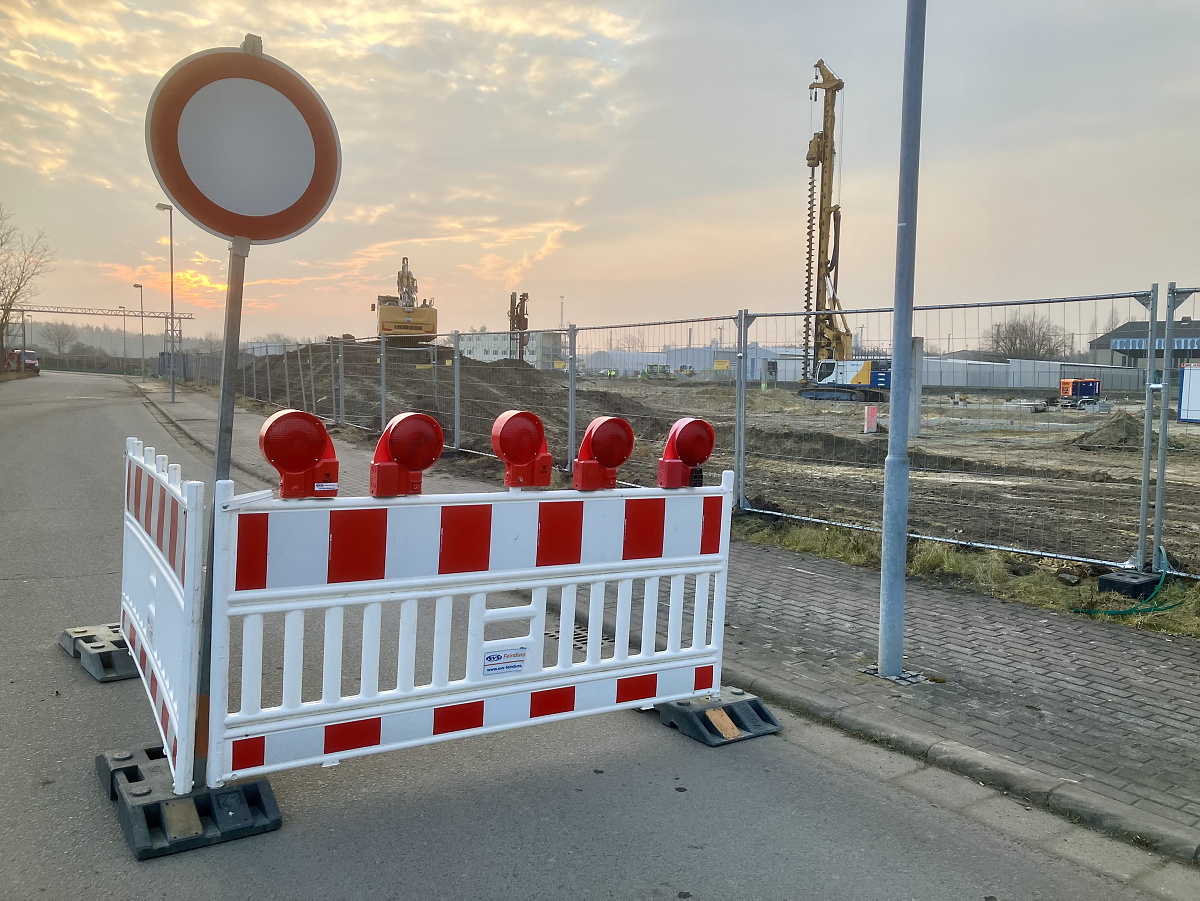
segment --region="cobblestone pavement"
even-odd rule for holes
[[[725,658],[729,666],[771,685],[796,687],[830,707],[852,709],[874,720],[950,740],[1006,759],[1185,827],[1200,828],[1200,644],[1195,639],[1136,630],[916,581],[907,583],[906,669],[934,676],[934,680],[904,687],[860,672],[876,658],[879,573],[784,549],[734,542],[731,549]],[[181,391],[177,405],[150,389],[150,402],[203,445],[210,447],[215,433],[215,398],[201,392]],[[276,481],[257,448],[257,433],[265,417],[239,409],[235,429],[234,465],[260,483],[240,486],[254,488]],[[338,441],[344,493],[366,494],[371,449]],[[426,475],[428,492],[496,490],[498,486],[435,471]]]
[[[876,717],[989,752],[1053,777],[1077,780],[1081,787],[1188,827],[1200,826],[1200,702],[1200,643],[1191,638],[1137,630],[909,580],[907,591],[905,668],[946,680],[902,686],[859,672],[876,659],[879,577],[876,572],[778,548],[736,542],[731,553],[725,659],[739,668],[823,695],[830,705],[866,705]]]

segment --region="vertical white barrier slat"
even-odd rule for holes
[[[641,656],[647,657],[653,655],[656,648],[658,609],[659,577],[654,576],[644,579],[642,634]]]
[[[695,586],[693,627],[691,649],[698,650],[707,646],[707,630],[709,595],[709,573],[697,574]]]
[[[397,692],[411,692],[414,688],[415,672],[415,653],[418,607],[419,603],[417,599],[409,599],[402,602],[398,644],[397,677]]]
[[[668,624],[667,647],[668,652],[673,653],[679,652],[681,648],[681,641],[683,602],[685,583],[685,576],[681,575],[671,576]]]
[[[263,614],[250,614],[244,618],[242,632],[241,695],[241,714],[253,714],[261,711],[262,645],[263,633]]]
[[[302,695],[304,627],[304,610],[294,610],[288,612],[285,617],[283,688],[283,709],[295,709],[300,706]]]
[[[623,579],[618,582],[616,630],[614,638],[615,642],[614,659],[621,660],[628,659],[628,653],[633,579]]]
[[[531,674],[541,672],[544,667],[544,654],[546,627],[548,589],[543,587],[533,589],[532,598],[532,604],[536,611],[529,624],[529,633],[531,645],[527,658],[526,671]]]
[[[586,663],[594,665],[600,661],[603,623],[603,610],[606,581],[591,582],[588,624]]]
[[[483,664],[483,646],[485,630],[485,616],[487,608],[487,593],[475,593],[470,596],[469,616],[467,634],[467,648],[466,681],[475,682],[482,680]]]
[[[433,660],[432,683],[434,687],[446,687],[449,682],[449,665],[453,600],[453,596],[442,596],[437,599],[435,612]]]
[[[379,660],[381,637],[382,607],[379,602],[366,604],[363,618],[359,697],[375,697],[378,693],[379,669]]]
[[[335,606],[327,609],[325,613],[325,623],[323,657],[322,699],[324,703],[335,703],[341,699],[343,628],[344,617],[342,606]]]
[[[562,587],[560,599],[559,640],[557,668],[566,669],[572,665],[576,606],[577,585],[572,583]]]

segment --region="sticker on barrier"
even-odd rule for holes
[[[230,481],[218,482],[214,518],[213,644],[208,758],[210,786],[309,764],[331,764],[351,757],[600,712],[657,704],[719,690],[733,474],[726,471],[720,486],[466,495],[280,500],[263,491],[237,496]],[[320,685],[304,683],[305,665],[321,672]],[[577,623],[587,631],[582,649],[572,643]]]
[[[151,703],[176,794],[185,794],[192,788],[201,612],[201,565],[204,484],[198,481],[181,482],[181,469],[134,438],[128,438],[125,456],[125,496],[120,631],[126,640]]]

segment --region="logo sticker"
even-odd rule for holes
[[[489,676],[513,674],[522,672],[527,654],[527,649],[523,647],[497,651],[486,654],[483,661],[483,676]]]

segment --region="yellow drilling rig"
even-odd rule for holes
[[[817,315],[805,317],[803,329],[806,357],[803,376],[812,380],[822,360],[850,360],[852,353],[852,337],[837,294],[841,212],[839,205],[833,203],[835,160],[835,108],[838,93],[845,83],[833,73],[821,59],[815,65],[817,79],[809,87],[815,101],[817,91],[823,91],[823,116],[821,130],[812,135],[805,161],[810,169],[805,311]],[[817,175],[820,170],[819,202],[817,195]],[[814,268],[814,249],[817,263]]]

